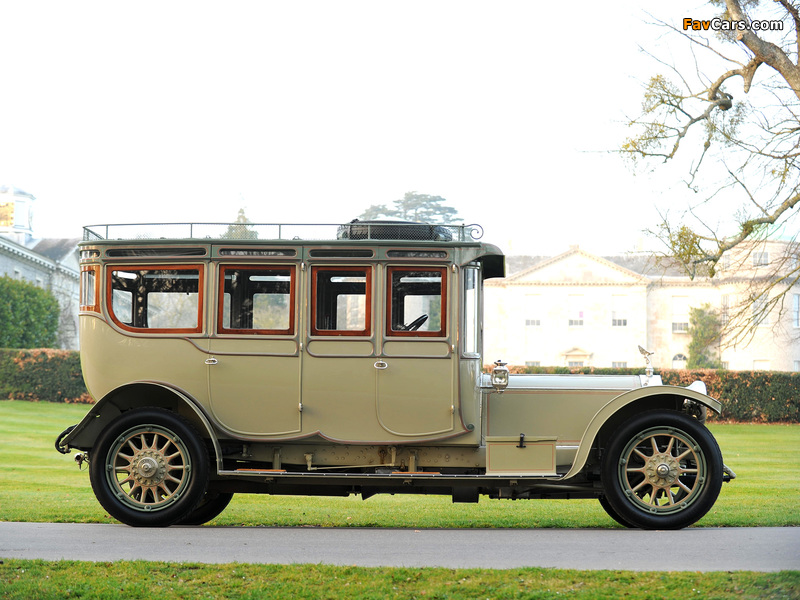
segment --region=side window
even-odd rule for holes
[[[201,332],[202,326],[202,301],[199,291],[202,287],[202,270],[200,266],[188,266],[162,267],[108,267],[108,289],[109,307],[112,318],[117,324],[127,329],[189,333]]]
[[[87,311],[99,312],[99,304],[97,292],[98,267],[94,266],[81,266],[80,291],[80,310]]]
[[[463,273],[464,329],[463,341],[465,354],[478,355],[480,350],[479,343],[480,323],[479,298],[480,274],[478,268],[468,267],[461,272]]]
[[[372,271],[370,267],[312,267],[312,319],[311,334],[316,335],[371,335],[371,297]]]
[[[218,331],[222,333],[251,334],[294,334],[295,292],[295,267],[274,266],[222,266],[220,277],[221,310],[218,316]]]
[[[388,267],[388,289],[387,293],[388,309],[387,335],[429,337],[446,335],[446,267],[413,268],[409,267]]]

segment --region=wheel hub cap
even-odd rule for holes
[[[140,485],[147,486],[157,485],[164,480],[166,472],[166,464],[163,455],[155,451],[149,450],[138,453],[133,462],[132,476]]]
[[[679,472],[679,463],[675,458],[667,454],[657,453],[649,458],[645,468],[645,472],[648,479],[655,487],[669,487],[673,485],[677,479]]]

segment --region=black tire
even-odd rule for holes
[[[628,522],[619,515],[610,504],[608,500],[605,496],[599,496],[598,500],[602,507],[609,516],[615,521],[619,524],[627,528],[634,528],[637,527]]]
[[[623,524],[644,529],[680,529],[695,523],[709,511],[718,497],[723,479],[723,466],[721,453],[715,439],[705,427],[695,419],[678,412],[665,410],[645,412],[634,417],[621,426],[614,435],[607,449],[602,469],[604,493],[609,506],[620,518]]]
[[[177,525],[201,525],[210,521],[223,512],[233,498],[233,493],[221,492],[213,490],[208,490],[198,506],[191,514],[175,523]]]
[[[126,412],[111,423],[99,438],[90,455],[90,478],[94,492],[99,502],[112,517],[130,526],[159,527],[171,525],[191,515],[203,498],[208,484],[209,463],[207,451],[199,435],[186,420],[172,412],[157,408],[142,408]]]

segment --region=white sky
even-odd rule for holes
[[[253,222],[347,222],[372,204],[389,203],[411,190],[445,197],[467,223],[478,222],[486,228],[484,239],[511,253],[556,254],[575,244],[600,254],[633,250],[642,232],[672,200],[663,187],[644,176],[634,176],[619,156],[601,151],[617,148],[626,135],[625,116],[638,114],[642,81],[658,69],[636,49],[662,33],[644,22],[643,4],[628,0],[608,4],[517,1],[422,1],[168,2],[0,2],[0,183],[14,185],[37,197],[35,229],[37,237],[80,237],[83,224],[136,222],[231,221],[241,206]],[[669,9],[674,20],[684,16],[679,9]]]

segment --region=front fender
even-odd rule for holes
[[[652,400],[654,405],[657,400],[661,402],[666,398],[681,402],[686,399],[695,401],[720,415],[722,406],[719,401],[697,391],[688,388],[675,386],[659,385],[634,389],[615,397],[600,409],[594,416],[587,426],[582,438],[572,466],[562,479],[567,479],[577,474],[585,465],[595,440],[603,426],[616,414],[625,407],[629,407],[634,403],[640,403],[642,411],[647,410],[651,407],[648,399]],[[661,406],[655,404],[653,408]]]
[[[87,451],[91,449],[104,428],[125,411],[130,409],[148,406],[158,406],[183,413],[203,435],[211,440],[214,450],[218,470],[222,469],[222,455],[221,448],[210,421],[200,407],[187,395],[179,390],[159,382],[139,382],[120,387],[113,390],[95,404],[79,423],[61,434],[57,442],[57,448],[65,453],[71,448]]]

